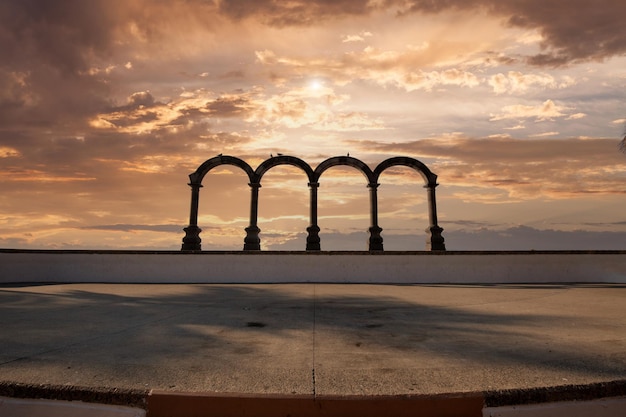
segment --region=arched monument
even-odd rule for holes
[[[442,233],[443,229],[437,224],[437,218],[435,192],[437,176],[428,169],[422,162],[410,157],[394,157],[384,160],[372,171],[368,165],[356,158],[345,156],[331,157],[320,163],[314,170],[302,159],[292,156],[281,155],[267,159],[254,170],[244,160],[231,156],[218,155],[202,163],[195,172],[189,175],[191,191],[190,224],[184,229],[185,233],[183,240],[182,251],[201,251],[200,229],[197,224],[198,218],[199,196],[203,178],[214,168],[223,165],[231,165],[239,167],[247,174],[251,190],[249,226],[245,228],[246,233],[243,250],[252,251],[261,249],[259,236],[260,230],[257,224],[259,192],[264,174],[272,168],[281,165],[290,165],[300,168],[307,175],[310,194],[310,223],[307,229],[306,251],[321,251],[317,213],[317,194],[320,178],[327,169],[340,165],[353,167],[364,175],[370,195],[370,204],[369,251],[383,251],[382,229],[378,223],[378,201],[377,190],[379,185],[378,180],[381,174],[387,169],[394,166],[406,166],[418,172],[425,180],[428,198],[429,226],[426,230],[430,235],[427,241],[427,250],[436,251],[446,251]]]

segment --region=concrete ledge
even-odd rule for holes
[[[147,417],[167,417],[171,416],[188,417],[195,416],[218,417],[234,417],[247,416],[264,417],[287,416],[291,415],[306,417],[320,416],[331,417],[368,417],[391,416],[396,417],[415,416],[418,411],[420,416],[457,417],[455,416],[482,417],[483,397],[479,394],[453,394],[422,396],[367,396],[363,397],[351,396],[346,397],[276,396],[251,396],[235,395],[231,396],[203,394],[177,394],[166,392],[153,392],[148,398]]]
[[[0,283],[53,282],[74,283],[100,282],[119,283],[288,283],[308,282],[331,283],[448,283],[452,284],[475,283],[626,283],[626,251],[526,251],[478,252],[305,252],[206,252],[188,253],[169,251],[49,251],[0,249]]]
[[[76,401],[92,403],[124,406],[144,409],[146,406],[146,398],[149,393],[147,390],[136,390],[113,388],[107,388],[79,387],[67,385],[28,384],[5,381],[0,381],[0,397],[6,397],[28,399],[46,399],[67,401],[71,402]]]
[[[49,386],[0,383],[0,407],[2,397],[42,399],[54,399],[54,402],[28,401],[10,404],[13,415],[30,415],[34,404],[46,412],[58,408],[59,414],[41,413],[36,415],[83,415],[75,412],[87,411],[95,415],[94,410],[100,412],[102,416],[140,416],[145,409],[148,417],[176,416],[181,417],[237,417],[253,415],[257,417],[286,415],[303,416],[349,417],[386,416],[395,417],[419,415],[424,417],[471,416],[523,416],[592,415],[606,417],[620,416],[626,404],[626,380],[596,384],[482,392],[455,393],[432,395],[352,396],[282,395],[261,395],[217,393],[184,393],[165,391],[139,392],[120,392],[114,389],[110,390],[60,386]],[[110,409],[90,407],[89,403],[108,404],[122,404],[129,408]]]

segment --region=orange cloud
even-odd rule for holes
[[[449,187],[471,187],[485,192],[471,192],[460,191],[457,195],[466,201],[497,202],[503,203],[542,198],[563,199],[592,194],[603,195],[624,195],[622,174],[626,168],[626,162],[617,149],[617,141],[608,139],[522,139],[503,138],[479,139],[458,137],[447,139],[427,139],[404,143],[380,144],[369,142],[361,142],[360,147],[366,147],[390,154],[403,154],[412,155],[418,159],[432,161],[429,166],[439,177],[439,182]],[[507,197],[503,198],[502,191],[506,192]]]
[[[543,121],[566,116],[564,112],[572,109],[557,104],[551,100],[547,100],[540,105],[535,106],[529,105],[511,105],[503,107],[502,112],[499,114],[491,115],[490,121],[496,121],[508,119],[513,119],[534,118],[538,121]]]

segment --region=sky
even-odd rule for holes
[[[204,161],[220,153],[241,158],[254,168],[276,153],[299,157],[314,167],[329,157],[349,154],[373,167],[393,155],[417,158],[438,175],[437,202],[439,221],[448,250],[626,249],[626,155],[618,150],[626,122],[626,3],[614,0],[179,0],[5,0],[0,3],[0,248],[47,249],[180,249],[190,207],[189,175]],[[319,223],[322,250],[365,250],[369,220],[369,198],[366,179],[352,167],[333,167],[320,178]],[[297,167],[275,167],[264,176],[259,196],[259,223],[262,250],[304,250],[309,217],[307,177]],[[199,222],[203,250],[241,250],[249,221],[250,189],[246,175],[236,167],[219,167],[205,176],[200,196]],[[386,250],[424,250],[428,224],[427,199],[423,178],[407,167],[384,171],[379,189],[379,221]]]

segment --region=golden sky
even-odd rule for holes
[[[0,248],[179,249],[189,213],[188,175],[206,160],[220,153],[241,158],[254,168],[273,153],[297,156],[314,167],[328,157],[350,154],[372,167],[392,156],[410,156],[423,162],[440,177],[436,200],[447,249],[626,249],[626,156],[617,150],[626,122],[626,3],[613,0],[443,0],[177,0],[4,0],[0,7]],[[319,221],[322,249],[364,249],[369,225],[368,192],[363,176],[352,168],[334,167],[319,182]],[[259,222],[262,249],[304,249],[308,214],[307,177],[295,167],[276,167],[265,175],[260,193]],[[200,199],[200,225],[203,249],[241,249],[249,219],[249,189],[245,173],[235,168],[218,168],[205,177]],[[407,168],[385,171],[379,190],[379,221],[386,250],[423,250],[428,223],[426,197],[421,176]]]

